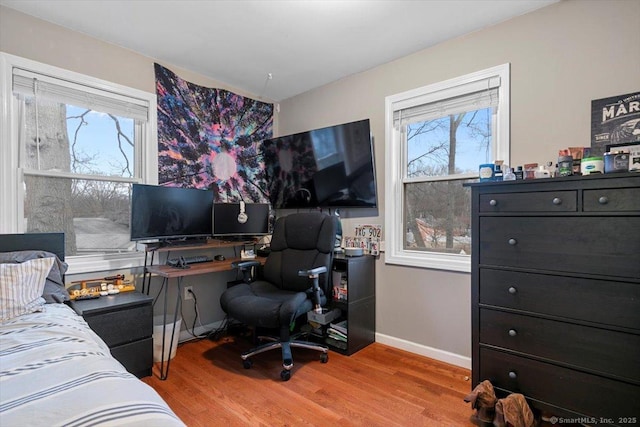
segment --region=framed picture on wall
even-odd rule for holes
[[[640,91],[632,93],[600,99],[592,101],[591,132],[591,156],[600,156],[607,151],[608,146],[615,146],[627,143],[640,143]]]

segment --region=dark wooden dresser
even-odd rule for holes
[[[621,173],[593,176],[472,184],[472,365],[473,387],[483,380],[490,380],[499,394],[520,393],[526,396],[531,406],[549,416],[580,419],[581,423],[624,425],[640,423],[640,173]]]

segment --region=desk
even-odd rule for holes
[[[161,289],[164,293],[163,326],[162,336],[163,340],[160,367],[160,379],[165,380],[168,375],[170,359],[165,362],[165,336],[167,324],[168,288],[170,279],[177,279],[178,293],[176,300],[173,322],[175,326],[182,302],[182,278],[192,276],[234,270],[231,263],[242,261],[242,258],[228,258],[222,261],[214,261],[192,264],[186,269],[173,267],[168,265],[153,265],[154,257],[156,252],[182,251],[197,250],[203,251],[214,249],[242,246],[255,243],[253,242],[233,242],[210,240],[205,244],[184,246],[159,246],[155,244],[147,244],[146,249],[142,292],[149,293],[151,276],[155,275],[163,278]],[[173,329],[169,345],[168,354],[171,355],[175,331]],[[259,257],[255,259],[263,264],[266,259]],[[148,264],[148,254],[151,254],[149,266]]]

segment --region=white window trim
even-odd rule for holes
[[[385,162],[385,229],[386,239],[385,263],[462,272],[471,272],[471,261],[469,255],[449,254],[404,249],[403,244],[404,228],[403,173],[404,145],[393,125],[394,111],[422,103],[435,101],[459,95],[461,88],[473,86],[474,82],[499,76],[500,82],[496,129],[496,146],[491,148],[495,158],[510,163],[510,63],[494,67],[386,97],[385,102],[386,151]],[[462,175],[444,177],[448,179],[458,179]],[[467,178],[477,178],[476,174]]]
[[[51,76],[147,101],[149,106],[148,121],[144,127],[144,144],[136,144],[136,158],[140,160],[140,172],[139,181],[150,184],[157,184],[158,159],[157,148],[157,102],[155,94],[128,87],[24,58],[0,52],[0,143],[0,233],[22,233],[20,217],[22,216],[22,194],[18,187],[23,184],[23,171],[19,167],[19,154],[18,133],[16,116],[18,112],[18,101],[14,99],[12,88],[12,69],[16,67]],[[116,254],[68,257],[66,261],[70,265],[67,274],[73,274],[98,271],[107,271],[138,267],[144,265],[144,252],[128,254]]]

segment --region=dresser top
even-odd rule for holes
[[[143,305],[152,303],[153,298],[149,296],[136,291],[132,292],[123,292],[115,295],[101,296],[100,298],[76,301],[71,301],[71,307],[80,315],[92,315],[113,310],[115,308],[120,309],[131,306]]]
[[[555,185],[559,184],[564,187],[599,188],[609,186],[620,186],[621,182],[625,186],[640,186],[640,172],[625,172],[621,173],[597,174],[585,176],[578,175],[563,177],[547,178],[507,181],[493,181],[468,183],[462,184],[466,187],[477,187],[486,188],[518,185],[522,185],[545,188],[548,184]],[[532,187],[531,190],[538,190]]]

